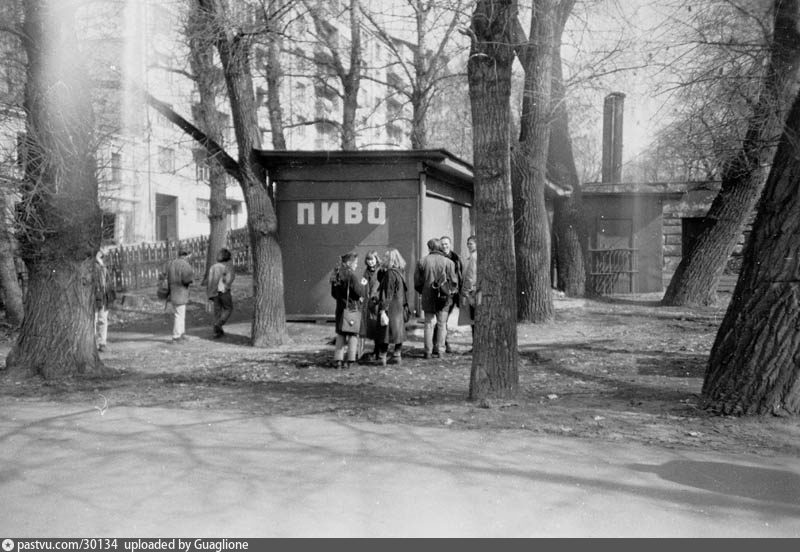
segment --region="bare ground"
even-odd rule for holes
[[[48,400],[107,408],[118,406],[165,407],[188,409],[234,409],[254,415],[319,415],[415,425],[478,429],[522,428],[532,432],[616,441],[630,441],[676,448],[684,447],[764,455],[800,453],[800,426],[796,418],[737,418],[712,415],[697,407],[707,358],[727,301],[716,307],[697,309],[659,307],[656,295],[609,298],[602,301],[556,298],[556,321],[547,325],[519,325],[520,385],[517,400],[476,403],[467,400],[472,357],[469,327],[460,328],[450,337],[457,354],[427,361],[422,358],[421,327],[414,327],[401,365],[362,364],[346,372],[331,369],[333,326],[328,323],[289,323],[290,344],[271,349],[255,349],[248,345],[251,311],[249,278],[237,279],[236,311],[224,339],[211,339],[210,316],[199,301],[190,304],[187,316],[189,342],[179,345],[170,344],[170,317],[151,289],[132,293],[112,312],[109,350],[100,356],[117,374],[107,379],[48,381],[0,372],[0,399],[4,402]],[[7,331],[0,342],[0,355],[6,356],[15,336]]]

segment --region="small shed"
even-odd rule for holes
[[[283,261],[286,312],[289,319],[326,319],[332,317],[335,305],[330,295],[329,275],[343,253],[354,250],[359,256],[359,272],[364,269],[364,254],[376,249],[381,255],[390,247],[397,248],[405,260],[410,302],[413,308],[417,301],[413,286],[414,266],[427,252],[426,242],[433,237],[452,236],[454,250],[459,254],[466,249],[466,239],[474,232],[472,166],[443,149],[405,151],[393,150],[343,151],[259,151],[260,161],[267,169],[276,207]]]
[[[587,186],[583,193],[584,226],[588,233],[589,269],[590,285],[595,292],[604,294],[659,292],[663,290],[664,246],[664,218],[663,213],[665,201],[678,199],[681,194],[650,186],[617,186]]]

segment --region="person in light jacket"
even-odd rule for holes
[[[93,269],[94,301],[95,323],[95,332],[97,348],[99,352],[105,352],[107,344],[108,322],[109,307],[116,299],[115,286],[110,272],[105,262],[109,249],[108,247],[103,247],[96,254]]]
[[[177,258],[168,264],[166,272],[170,291],[169,300],[173,308],[173,322],[172,343],[179,343],[186,340],[185,333],[185,324],[186,306],[189,300],[189,287],[193,281],[194,276],[192,267],[189,262],[191,258],[191,253],[187,250],[181,249]]]

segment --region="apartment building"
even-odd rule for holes
[[[200,97],[190,76],[185,28],[187,4],[186,0],[95,0],[84,6],[76,32],[80,46],[86,54],[87,77],[92,79],[101,138],[98,153],[101,205],[104,212],[105,236],[124,244],[182,239],[209,233],[209,171],[199,146],[147,103],[143,90],[171,106],[173,110],[191,122]],[[326,11],[326,30],[335,39],[322,46],[312,20],[294,13],[285,17],[289,23],[282,36],[280,93],[286,148],[298,150],[340,150],[341,138],[337,124],[342,114],[341,83],[330,70],[331,44],[346,59],[350,35],[344,2],[319,2]],[[398,36],[393,52],[367,31],[362,34],[362,66],[369,76],[360,81],[356,127],[356,148],[361,149],[409,148],[410,108],[394,89],[406,76],[395,61],[397,52],[413,57],[413,43]],[[263,149],[272,149],[272,132],[266,103],[265,56],[264,48],[255,47],[253,61]],[[246,225],[246,208],[240,187],[232,178],[227,187],[228,225],[232,230]],[[218,113],[225,123],[224,148],[235,157],[236,148],[229,108],[220,100]],[[231,3],[243,24],[259,22],[258,3]],[[5,124],[4,150],[10,159],[21,129]]]

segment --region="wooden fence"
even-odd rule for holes
[[[109,251],[106,262],[115,278],[117,290],[122,291],[154,286],[157,282],[159,274],[165,271],[167,261],[177,258],[179,249],[187,249],[192,255],[190,263],[197,276],[204,274],[208,241],[208,236],[204,236],[190,239],[125,246],[119,246]],[[226,246],[231,252],[235,270],[242,272],[252,272],[252,266],[249,239],[246,228],[229,231]]]

